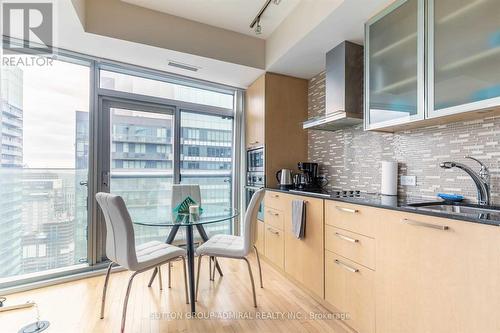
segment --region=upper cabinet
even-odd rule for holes
[[[302,124],[307,118],[308,104],[308,80],[272,73],[266,73],[249,86],[246,92],[245,103],[245,118],[246,148],[264,147],[265,155],[264,160],[265,186],[270,187],[278,186],[275,173],[283,168],[295,169],[298,162],[307,161],[307,132],[302,129]]]
[[[496,0],[428,0],[428,88],[428,117],[436,117],[455,113],[492,107],[500,105],[500,2]]]
[[[246,93],[246,108],[245,112],[246,134],[246,147],[249,149],[264,145],[265,107],[265,76],[262,76],[254,82],[248,89]]]
[[[366,24],[365,61],[365,83],[366,87],[365,112],[365,127],[370,130],[391,125],[424,119],[424,37],[424,5],[423,0],[406,0],[397,2],[374,18]]]
[[[500,10],[498,0],[399,0],[365,24],[365,130],[395,130],[407,127],[417,127],[447,121],[454,121],[479,117],[481,113],[469,111],[500,111]]]

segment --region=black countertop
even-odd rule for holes
[[[440,211],[423,207],[418,207],[408,206],[412,204],[427,203],[432,202],[439,203],[445,201],[433,200],[426,198],[407,196],[388,196],[377,194],[373,194],[361,192],[360,194],[346,197],[339,197],[329,192],[319,193],[291,190],[285,190],[274,188],[265,188],[268,190],[297,195],[319,198],[323,199],[375,207],[420,214],[452,219],[495,226],[500,226],[500,211],[486,214]]]

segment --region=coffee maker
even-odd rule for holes
[[[298,162],[298,168],[300,172],[295,177],[295,186],[299,189],[313,189],[321,187],[318,183],[318,163],[302,162]]]

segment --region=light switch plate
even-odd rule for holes
[[[416,186],[416,176],[401,176],[400,179],[400,184],[403,186]]]

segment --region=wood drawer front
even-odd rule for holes
[[[371,238],[345,230],[330,226],[326,226],[325,239],[325,248],[330,251],[336,253],[357,263],[372,269],[375,269],[375,240]]]
[[[266,223],[265,226],[264,238],[265,248],[265,254],[266,258],[276,265],[282,269],[284,268],[284,238],[283,231],[278,229],[274,228]]]
[[[284,230],[284,212],[271,208],[267,207],[265,207],[265,215],[264,219],[266,224],[268,224],[273,227],[282,230],[280,231]]]
[[[288,205],[289,201],[287,195],[279,192],[270,191],[266,191],[264,200],[264,204],[266,208],[269,208],[277,210],[284,211],[288,209],[291,209],[291,205],[289,208]]]
[[[327,200],[325,203],[325,224],[367,236],[373,238],[375,235],[376,224],[380,210],[374,208],[335,201]]]
[[[350,318],[345,322],[359,333],[373,333],[375,330],[375,308],[374,285],[374,272],[371,270],[333,253],[329,251],[325,251],[325,297],[326,301],[336,307],[339,311],[347,313]]]
[[[265,227],[264,222],[258,220],[254,223],[256,223],[256,233],[257,233],[255,245],[259,253],[264,253],[264,237],[265,237],[264,233]]]

